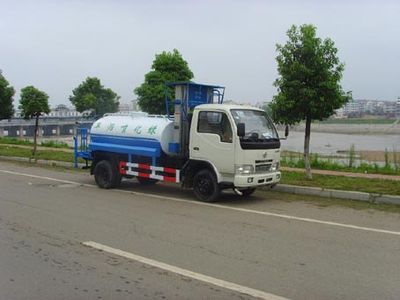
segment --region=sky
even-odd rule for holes
[[[283,44],[287,39],[286,32],[292,25],[311,24],[317,26],[317,35],[322,38],[330,38],[335,42],[340,60],[346,64],[341,84],[344,90],[352,92],[355,99],[397,100],[400,95],[400,1],[391,0],[369,1],[344,0],[328,1],[309,0],[297,1],[260,1],[254,0],[208,1],[149,0],[145,1],[107,0],[51,0],[0,0],[0,68],[8,81],[17,91],[13,103],[18,104],[20,89],[31,84],[48,94],[50,105],[70,104],[68,99],[74,89],[88,76],[98,76],[104,86],[112,89],[120,96],[123,103],[136,99],[133,89],[142,83],[157,53],[178,49],[195,75],[194,82],[226,86],[225,98],[239,102],[254,103],[271,100],[276,91],[273,82],[277,78],[276,43]]]

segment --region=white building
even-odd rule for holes
[[[52,108],[49,114],[47,114],[47,116],[52,117],[80,117],[84,114],[75,110],[75,108],[69,107],[63,104],[58,104],[53,110]]]

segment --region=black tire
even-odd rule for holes
[[[203,169],[196,173],[193,180],[193,187],[195,196],[201,201],[206,202],[215,202],[218,197],[220,193],[220,188],[219,188],[215,174],[211,171],[207,169]]]
[[[142,185],[153,185],[157,183],[158,181],[158,180],[150,178],[141,177],[137,177],[138,182]]]
[[[256,189],[257,188],[248,188],[246,189],[240,190],[241,194],[242,192],[242,197],[247,197],[254,193]]]
[[[108,189],[117,187],[120,185],[122,177],[119,173],[117,167],[107,160],[103,160],[99,162],[95,166],[94,170],[94,174],[95,180],[97,184],[100,188]]]

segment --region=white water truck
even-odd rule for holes
[[[150,115],[144,112],[107,114],[94,123],[89,133],[83,129],[79,130],[75,140],[75,159],[82,157],[91,162],[91,172],[98,186],[106,189],[119,187],[122,178],[135,178],[142,184],[154,184],[159,181],[180,183],[185,188],[192,188],[196,197],[200,200],[209,202],[217,200],[222,189],[233,189],[238,195],[249,196],[260,186],[272,186],[280,182],[281,174],[279,170],[280,158],[280,139],[276,129],[271,120],[263,110],[248,106],[223,104],[224,87],[185,82],[167,83],[166,88],[175,89],[175,100],[165,98],[167,114],[163,116]],[[173,107],[175,112],[171,116],[168,110]],[[285,139],[289,129],[285,129]]]

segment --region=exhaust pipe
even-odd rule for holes
[[[236,194],[241,196],[244,194],[236,188],[233,188],[233,190],[235,193]]]

